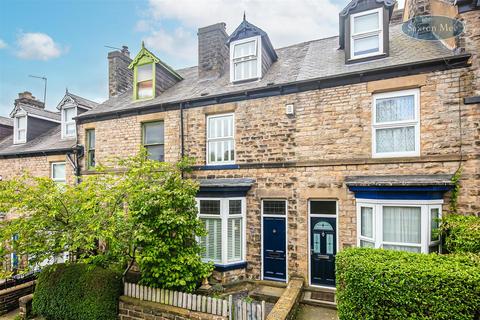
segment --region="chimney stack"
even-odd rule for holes
[[[226,24],[223,22],[201,28],[198,29],[198,70],[199,78],[213,78],[220,77],[228,67],[228,63],[229,51],[226,42],[228,38],[226,31]]]
[[[430,4],[430,0],[406,0],[404,6],[403,21],[406,21],[414,17],[426,15],[429,15],[431,12]]]
[[[20,103],[24,105],[26,105],[42,109],[46,108],[43,102],[36,100],[36,99],[32,94],[32,93],[28,91],[25,91],[18,94],[19,98],[15,99],[14,105],[16,106]]]
[[[127,46],[122,46],[121,52],[117,50],[108,53],[109,73],[109,97],[113,97],[118,95],[126,91],[132,87],[133,83],[133,71],[128,68],[128,67],[132,60],[130,57],[130,53]]]

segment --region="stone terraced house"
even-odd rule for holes
[[[127,48],[109,53],[109,99],[99,105],[67,92],[56,113],[46,112],[39,103],[24,94],[15,102],[13,135],[0,142],[0,176],[10,178],[27,169],[36,174],[74,182],[76,177],[93,174],[96,163],[109,164],[113,157],[134,155],[144,145],[152,159],[173,162],[184,156],[194,157],[196,162],[190,177],[199,180],[198,211],[209,233],[200,243],[205,247],[204,260],[216,262],[215,278],[224,283],[244,279],[286,281],[293,276],[302,276],[308,286],[329,288],[335,285],[334,266],[336,252],[350,246],[379,247],[425,253],[439,250],[439,239],[434,236],[438,218],[449,210],[453,176],[461,166],[459,212],[480,215],[480,74],[478,53],[480,49],[480,14],[478,1],[463,0],[453,4],[439,0],[408,0],[404,12],[394,10],[395,3],[388,0],[353,0],[339,15],[339,36],[305,42],[277,49],[263,30],[244,19],[232,34],[228,35],[223,22],[198,29],[198,66],[175,70],[145,47],[132,60]],[[423,41],[404,35],[401,23],[415,16],[427,14],[462,18],[467,32],[458,39]]]

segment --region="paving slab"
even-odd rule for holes
[[[295,320],[338,320],[337,311],[329,308],[326,308],[301,304],[300,304],[298,308],[296,313]]]

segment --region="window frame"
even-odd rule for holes
[[[235,133],[236,129],[235,122],[235,113],[223,113],[221,114],[208,115],[206,118],[206,161],[207,165],[213,165],[211,166],[222,165],[226,165],[235,164],[236,158],[236,152]],[[223,141],[228,141],[233,140],[233,160],[225,161],[217,161],[211,162],[209,157],[210,151],[210,142]],[[216,118],[229,117],[227,116],[232,116],[232,136],[227,138],[224,137],[220,138],[209,138],[210,120]]]
[[[77,130],[76,129],[76,122],[73,118],[74,118],[78,115],[77,112],[78,111],[76,106],[68,106],[61,109],[61,119],[62,126],[61,124],[62,130],[62,138],[69,138],[76,137]],[[71,110],[73,109],[74,110],[74,114],[72,118],[72,120],[67,122],[66,119],[66,114],[67,110]],[[67,126],[73,124],[74,128],[74,131],[71,135],[67,134]]]
[[[61,184],[65,184],[67,180],[67,174],[66,170],[67,166],[66,165],[66,161],[57,161],[55,162],[51,162],[50,168],[50,178],[55,182]],[[64,165],[65,171],[65,175],[64,180],[60,179],[54,177],[54,166],[56,166],[57,165]]]
[[[28,123],[28,115],[26,114],[19,114],[21,115],[16,115],[14,118],[14,144],[26,143],[27,139]],[[20,118],[25,118],[25,128],[23,129],[19,129],[19,124]],[[18,134],[20,130],[24,131],[25,132],[24,139],[19,139],[19,134]]]
[[[230,83],[238,83],[260,79],[262,76],[262,42],[261,36],[255,36],[230,42]],[[257,59],[257,74],[253,76],[248,78],[238,79],[235,78],[235,64],[247,61],[252,61],[250,60]],[[247,58],[252,56],[238,58],[234,58],[235,45],[238,45],[250,42],[255,41],[256,54],[255,58],[245,59],[246,60],[235,61],[235,60]]]
[[[202,257],[202,261],[207,262],[213,261],[215,265],[226,266],[242,263],[246,261],[246,244],[247,246],[246,237],[246,197],[229,197],[225,198],[211,197],[201,197],[196,199],[199,219],[205,218],[218,219],[221,221],[221,241],[222,245],[221,252],[221,259],[217,261]],[[241,232],[242,238],[241,240],[242,250],[240,259],[228,259],[228,223],[230,218],[242,218],[242,228]],[[205,214],[201,214],[200,209],[200,201],[207,200],[220,201],[220,215]],[[241,200],[241,214],[233,215],[233,216],[229,214],[229,200]],[[197,242],[200,242],[200,237],[197,237]]]
[[[149,61],[147,62],[141,63],[137,65],[135,65],[134,70],[134,100],[139,101],[149,100],[155,98],[155,89],[156,83],[155,79],[156,69],[155,63],[153,61]],[[142,98],[138,96],[139,92],[138,87],[139,83],[143,82],[147,82],[145,81],[152,81],[152,92],[151,96]],[[152,75],[152,76],[151,80],[148,80],[138,81],[138,68],[146,65],[151,65]]]
[[[374,94],[372,98],[372,124],[371,128],[372,132],[372,158],[413,157],[420,156],[420,88],[415,89],[412,89],[388,92]],[[393,98],[405,96],[408,96],[413,94],[414,98],[414,120],[407,120],[393,121],[377,123],[376,116],[377,99]],[[377,130],[382,129],[387,129],[411,127],[414,126],[415,142],[414,141],[415,151],[385,152],[377,152],[377,145],[376,140]]]
[[[157,120],[147,121],[141,123],[142,137],[142,147],[148,150],[149,145],[150,146],[163,146],[163,160],[157,160],[155,161],[165,162],[165,122],[162,118]],[[163,143],[154,143],[146,144],[145,141],[146,131],[146,127],[148,124],[159,123],[163,123]]]
[[[437,241],[431,241],[431,209],[439,209],[439,217],[441,220],[442,214],[442,208],[443,200],[394,200],[372,199],[357,199],[356,204],[357,226],[357,246],[361,247],[361,241],[374,242],[374,248],[383,248],[383,245],[395,245],[409,247],[416,247],[420,248],[420,253],[429,253],[430,247],[438,245],[440,251],[440,239]],[[421,224],[420,229],[420,243],[411,243],[389,242],[383,241],[383,207],[419,207],[421,216],[420,219]],[[373,208],[373,239],[367,240],[365,237],[361,236],[361,207],[369,207]]]
[[[349,37],[350,45],[350,60],[354,60],[376,56],[384,54],[384,35],[383,12],[383,7],[374,9],[360,12],[356,13],[350,15],[350,33]],[[378,19],[379,29],[375,30],[371,30],[357,34],[354,33],[354,24],[355,18],[371,14],[378,13]],[[374,35],[378,35],[379,41],[379,51],[363,54],[355,55],[355,48],[354,46],[355,40],[369,37]]]
[[[95,168],[96,163],[95,162],[92,166],[91,161],[92,159],[90,154],[93,150],[94,159],[95,159],[96,141],[96,133],[95,128],[85,129],[86,145],[86,164],[87,170],[94,168]],[[92,132],[94,133],[95,145],[95,146],[92,150],[91,146],[91,142],[89,133]]]

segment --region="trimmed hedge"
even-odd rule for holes
[[[43,316],[49,320],[113,320],[117,319],[118,313],[118,299],[121,294],[122,287],[121,276],[109,270],[90,265],[82,264],[59,264],[47,267],[41,272],[38,278],[34,295],[33,304],[33,310],[34,314]]]
[[[474,216],[468,216],[453,214],[445,216],[442,222],[442,228],[445,234],[445,246],[448,252],[455,253],[473,253],[480,254],[480,217]]]
[[[480,257],[476,255],[452,255],[422,254],[379,249],[359,248],[350,248],[339,252],[336,258],[337,306],[340,319],[396,319],[442,319],[447,320],[478,319],[480,311]]]

